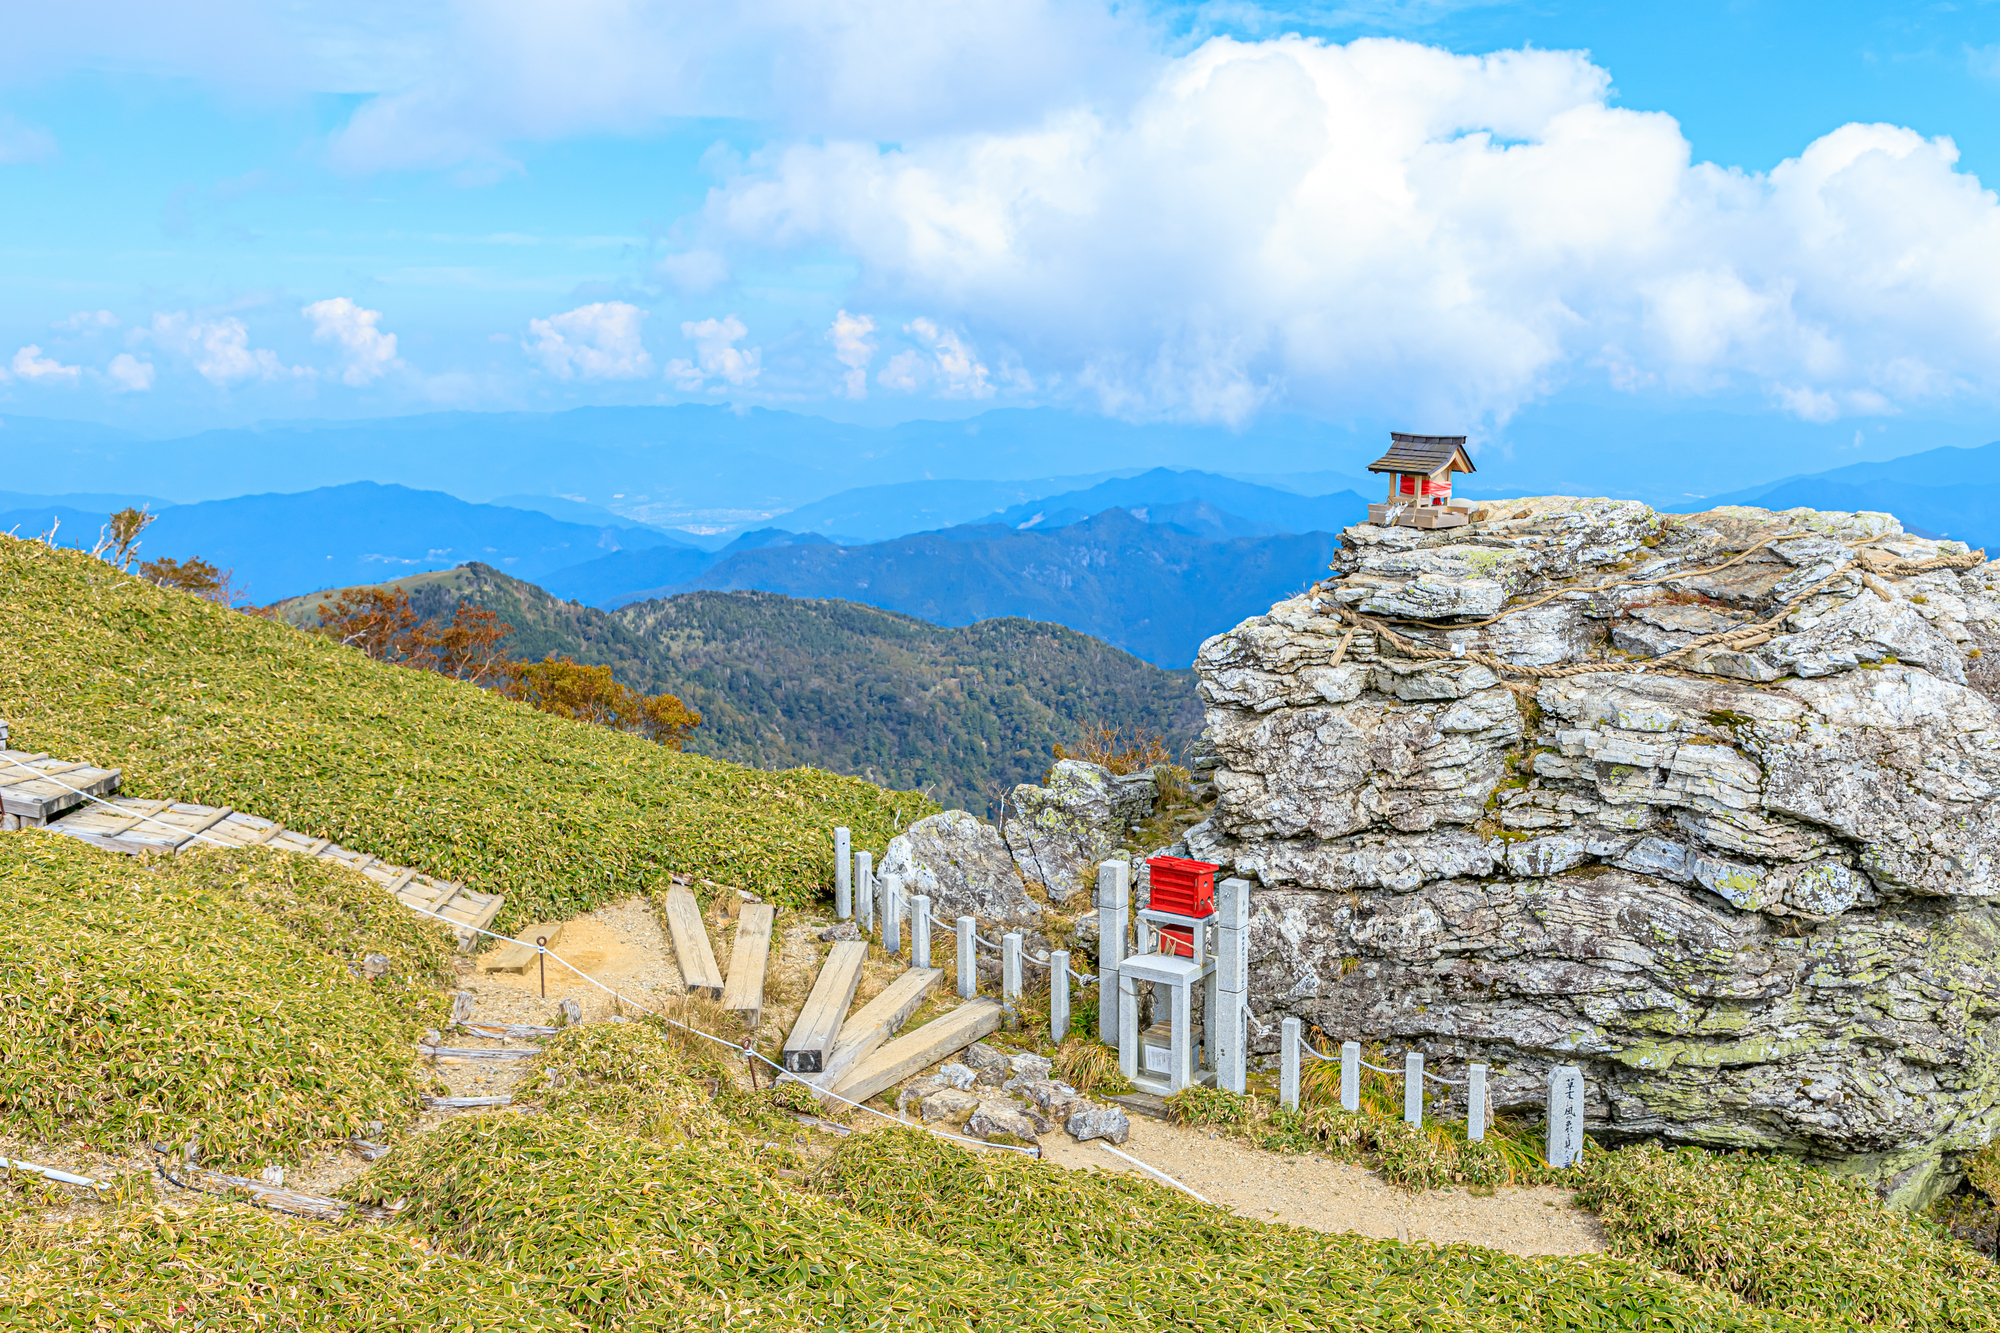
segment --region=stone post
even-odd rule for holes
[[[1008,1031],[1017,1030],[1019,1023],[1019,1003],[1022,987],[1022,969],[1021,954],[1023,938],[1021,932],[1010,932],[1002,936],[1003,992],[1003,1021]]]
[[[1052,1041],[1059,1044],[1068,1036],[1070,1024],[1070,985],[1069,968],[1070,954],[1066,951],[1052,951],[1049,965],[1051,993],[1050,1025]]]
[[[1468,1108],[1467,1131],[1469,1141],[1478,1142],[1483,1140],[1487,1119],[1487,1093],[1486,1082],[1488,1066],[1482,1063],[1474,1063],[1469,1066],[1468,1081]]]
[[[911,918],[912,968],[927,969],[931,967],[930,916],[930,898],[926,895],[917,895],[912,900]]]
[[[1139,1049],[1138,1010],[1135,985],[1130,977],[1122,972],[1116,976],[1117,1002],[1114,1008],[1118,1016],[1117,1045],[1121,1072],[1128,1082],[1138,1078]]]
[[[1281,1076],[1280,1097],[1281,1107],[1295,1111],[1299,1109],[1300,1093],[1302,1022],[1296,1017],[1285,1017],[1281,1023]]]
[[[1551,1068],[1549,1089],[1546,1158],[1549,1166],[1560,1169],[1576,1165],[1582,1157],[1584,1134],[1584,1081],[1579,1067],[1571,1065],[1561,1065]]]
[[[853,914],[851,870],[851,830],[843,826],[834,830],[835,897],[836,919],[841,920],[849,919]]]
[[[1407,1124],[1420,1127],[1422,1123],[1422,1108],[1424,1056],[1420,1053],[1408,1052],[1405,1059],[1404,1119]]]
[[[901,921],[901,879],[893,874],[882,878],[882,948],[890,954],[900,953]]]
[[[956,920],[956,959],[959,997],[964,1000],[974,999],[977,994],[977,959],[975,935],[976,922],[972,916],[961,915]]]
[[[1341,1050],[1341,1103],[1344,1111],[1359,1112],[1359,1087],[1361,1055],[1359,1042],[1344,1041]]]
[[[1192,986],[1174,985],[1169,987],[1171,1029],[1167,1078],[1169,1094],[1190,1086],[1194,1077],[1192,1005]]]
[[[874,930],[874,891],[872,867],[872,854],[864,850],[855,854],[855,890],[861,930],[865,936]]]
[[[1217,1075],[1217,1087],[1241,1094],[1247,1089],[1247,1027],[1249,974],[1248,937],[1250,882],[1241,878],[1229,878],[1218,886],[1217,956],[1213,987],[1205,992],[1205,1039]]]
[[[1129,863],[1121,860],[1099,862],[1097,878],[1099,1007],[1098,1039],[1106,1045],[1117,1045],[1120,1038],[1120,1008],[1128,992],[1118,984],[1118,969],[1125,956],[1129,903]]]

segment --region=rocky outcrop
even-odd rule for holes
[[[1055,762],[1043,786],[1023,784],[1013,788],[1004,838],[1024,878],[1042,884],[1056,908],[1067,911],[1081,894],[1086,902],[1095,883],[1097,863],[1112,856],[1128,840],[1131,827],[1151,815],[1156,793],[1155,781],[1149,773],[1118,777],[1102,766],[1073,760]]]
[[[1869,1174],[1900,1199],[1919,1199],[2000,1124],[2000,800],[1999,571],[1967,560],[1962,544],[1906,536],[1888,515],[1730,509],[1673,517],[1627,501],[1550,499],[1498,503],[1491,520],[1459,529],[1349,528],[1334,578],[1205,643],[1198,659],[1220,800],[1214,818],[1188,833],[1188,852],[1253,879],[1253,1042],[1275,1052],[1279,1018],[1294,1013],[1337,1035],[1415,1046],[1437,1062],[1488,1061],[1501,1111],[1538,1106],[1551,1063],[1584,1065],[1593,1133],[1791,1150]]]
[[[1039,921],[1042,908],[1029,893],[998,830],[965,811],[948,811],[917,821],[890,842],[877,872],[878,879],[899,878],[903,886],[905,916],[910,898],[928,894],[934,916],[946,922],[963,913],[993,923],[1031,925]]]

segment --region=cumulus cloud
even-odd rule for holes
[[[166,350],[187,358],[202,377],[218,387],[229,387],[248,380],[311,375],[309,369],[285,367],[274,351],[250,347],[250,334],[243,320],[232,316],[209,319],[193,316],[186,312],[156,313],[144,335]]]
[[[17,349],[10,366],[13,376],[32,383],[62,386],[73,386],[79,382],[82,372],[81,367],[63,364],[53,357],[43,355],[40,345],[30,344]]]
[[[878,347],[867,336],[876,330],[875,320],[865,315],[851,315],[844,309],[837,312],[828,334],[834,345],[835,360],[847,368],[844,377],[844,395],[852,401],[866,398],[866,372]]]
[[[643,344],[640,326],[648,313],[622,301],[592,303],[546,319],[530,320],[531,341],[522,343],[525,350],[559,379],[612,380],[642,378],[652,373],[653,361]]]
[[[105,372],[112,385],[112,391],[116,393],[149,391],[153,386],[155,375],[153,363],[142,361],[128,353],[120,353],[113,358]]]
[[[314,302],[303,307],[301,313],[314,324],[314,342],[335,344],[340,350],[343,362],[340,378],[345,384],[357,386],[369,383],[401,364],[396,357],[397,335],[379,330],[381,312],[365,309],[345,296]]]
[[[735,314],[722,318],[683,322],[680,327],[683,336],[697,345],[695,360],[676,359],[667,363],[666,374],[684,391],[700,390],[712,379],[721,381],[708,387],[710,392],[721,392],[725,386],[744,387],[754,384],[761,371],[761,348],[739,348],[733,345],[747,336],[749,330]]]
[[[1749,388],[1811,419],[1896,409],[1945,394],[1989,391],[2000,375],[2000,200],[1957,167],[1954,144],[1888,125],[1842,126],[1766,174],[1698,164],[1673,118],[1609,105],[1609,75],[1581,53],[1529,50],[1470,57],[1395,39],[1333,44],[1291,37],[1262,43],[1216,39],[1172,61],[1126,111],[1069,110],[1027,129],[936,135],[889,148],[848,140],[775,149],[712,195],[704,217],[711,244],[806,250],[832,244],[858,260],[869,292],[921,307],[995,345],[1031,349],[1031,363],[1121,413],[1239,421],[1273,400],[1327,412],[1369,408],[1470,423],[1498,419],[1564,382],[1596,374],[1617,387],[1694,394]],[[877,379],[906,391],[929,375],[970,396],[985,383],[970,352],[945,346],[942,321],[924,354],[897,353]]]
[[[901,392],[912,393],[929,384],[939,397],[984,399],[992,396],[995,391],[990,370],[978,360],[959,334],[920,316],[904,326],[904,331],[925,350],[902,350],[891,357],[877,381]],[[849,372],[850,390],[856,372]]]

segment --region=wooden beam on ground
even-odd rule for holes
[[[697,902],[691,892],[679,885],[668,890],[665,901],[667,923],[684,981],[689,992],[714,999],[721,995],[723,983]]]
[[[942,978],[942,969],[914,969],[905,972],[843,1023],[835,1048],[824,1071],[809,1081],[821,1088],[830,1088],[852,1067],[870,1055],[898,1031]]]
[[[991,997],[977,997],[929,1023],[894,1040],[849,1071],[832,1090],[837,1096],[856,1103],[865,1102],[879,1093],[998,1030],[1002,1015],[1002,1005]]]
[[[477,1062],[488,1061],[510,1061],[531,1059],[540,1053],[540,1047],[526,1048],[467,1048],[418,1045],[415,1049],[420,1056],[427,1055],[439,1060],[456,1060]]]
[[[783,1066],[792,1073],[819,1073],[833,1053],[838,1034],[859,983],[868,950],[866,941],[844,941],[833,944],[783,1050]]]
[[[539,953],[536,940],[544,937],[550,947],[561,941],[562,923],[538,923],[525,929],[510,942],[501,945],[476,960],[479,970],[486,972],[506,971],[519,972],[534,963]]]
[[[743,1013],[749,1026],[754,1029],[759,1024],[775,911],[774,905],[760,903],[747,904],[742,905],[728,973],[721,1000],[723,1009]]]

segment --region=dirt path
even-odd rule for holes
[[[1411,1195],[1358,1166],[1321,1157],[1277,1155],[1199,1130],[1134,1115],[1125,1152],[1176,1178],[1210,1201],[1246,1218],[1385,1239],[1474,1244],[1519,1255],[1570,1255],[1604,1251],[1605,1240],[1596,1218],[1573,1203],[1571,1191],[1548,1187],[1503,1188],[1484,1198],[1458,1190],[1431,1190]],[[1045,1159],[1068,1168],[1144,1174],[1094,1143],[1079,1144],[1059,1131],[1041,1138]]]

